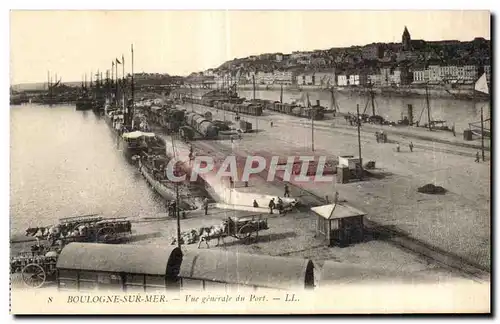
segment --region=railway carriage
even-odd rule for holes
[[[314,287],[314,266],[312,260],[269,256],[216,250],[196,250],[186,249],[182,251],[177,247],[166,247],[139,245],[107,245],[87,243],[73,243],[64,248],[57,261],[57,284],[60,290],[81,290],[85,291],[102,290],[119,290],[129,292],[170,292],[175,293],[192,290],[220,289],[230,291],[235,289],[270,290],[284,290]]]

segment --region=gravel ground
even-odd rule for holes
[[[364,133],[361,140],[363,159],[376,161],[377,171],[383,179],[371,179],[367,181],[345,184],[301,183],[302,186],[320,196],[331,195],[336,190],[353,205],[368,212],[367,218],[383,225],[393,226],[407,233],[412,237],[458,255],[470,261],[489,268],[491,255],[490,244],[490,163],[474,163],[475,149],[417,139],[411,140],[415,146],[414,152],[410,152],[407,146],[410,140],[391,134],[392,139],[401,143],[401,152],[396,152],[394,143],[378,144],[372,133]],[[273,114],[259,120],[259,133],[245,134],[243,139],[232,144],[228,141],[202,141],[204,146],[209,147],[218,144],[237,154],[246,155],[252,154],[283,155],[294,153],[310,152],[311,134],[310,124],[298,125],[294,116]],[[344,127],[339,130],[333,129],[315,131],[315,155],[326,154],[330,156],[343,155],[358,155],[356,130],[348,131]],[[449,191],[444,195],[429,195],[417,193],[416,189],[428,183],[442,186]],[[266,118],[274,119],[274,128],[262,120]],[[255,117],[245,117],[251,123]],[[223,119],[220,111],[218,116],[213,117]],[[218,153],[222,158],[226,153]],[[226,113],[226,120],[231,115]],[[212,155],[218,148],[213,148]]]

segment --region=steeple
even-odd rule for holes
[[[411,37],[409,32],[406,26],[405,25],[404,31],[402,37],[402,45],[403,51],[410,51],[411,49]]]

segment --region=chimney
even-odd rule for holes
[[[316,100],[316,105],[319,106],[320,106],[320,100]]]

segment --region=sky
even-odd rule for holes
[[[436,40],[450,39],[468,41],[476,37],[490,38],[490,13],[486,11],[12,11],[10,15],[10,84],[38,82],[46,82],[48,71],[61,77],[64,81],[81,81],[86,72],[87,77],[98,70],[105,73],[115,58],[125,57],[125,73],[131,73],[131,43],[134,47],[134,72],[153,72],[185,75],[216,67],[226,61],[255,54],[279,52],[288,53],[298,50],[309,50],[369,44],[375,42],[401,42],[402,31],[407,27],[413,39]],[[123,74],[120,66],[119,75]]]

